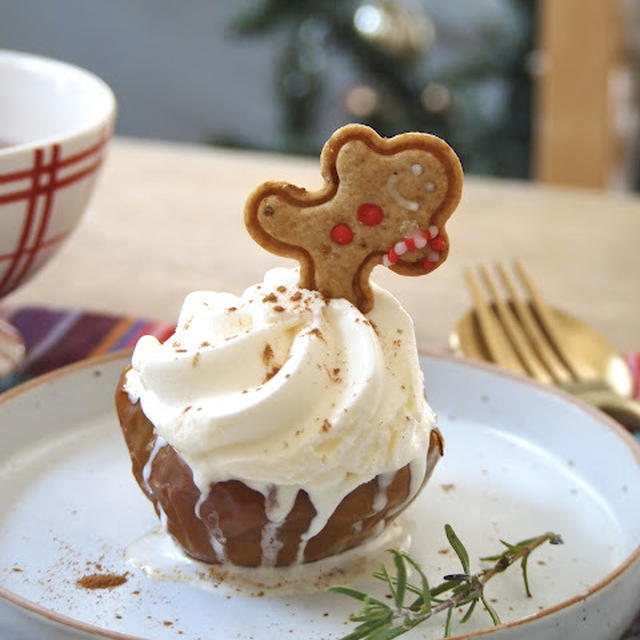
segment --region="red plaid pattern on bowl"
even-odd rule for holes
[[[70,234],[86,209],[113,130],[117,108],[116,99],[110,87],[96,75],[75,65],[30,53],[0,49],[0,190],[0,299],[16,288],[51,258]]]
[[[106,128],[94,135],[95,139],[73,139],[63,144],[55,144],[24,150],[21,164],[26,166],[16,168],[16,159],[12,158],[12,169],[6,169],[9,163],[0,158],[0,298],[14,289],[29,276],[36,272],[55,252],[72,231],[86,207],[99,169],[103,163],[110,132]]]

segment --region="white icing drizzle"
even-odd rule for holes
[[[401,512],[413,499],[419,491],[424,481],[429,461],[425,455],[414,459],[408,464],[410,476],[409,483],[409,488],[407,496],[403,502],[395,507],[386,514],[386,518],[391,517],[395,514]],[[432,465],[435,465],[435,461],[431,459]]]
[[[265,488],[257,484],[247,483],[252,489],[262,492],[265,497],[265,511],[267,516],[270,521],[280,523],[284,522],[294,505],[300,487],[296,486],[283,486],[275,487],[271,485]]]
[[[343,487],[341,491],[336,491],[334,487],[326,487],[320,490],[314,491],[313,505],[316,510],[316,515],[311,519],[308,529],[301,536],[297,552],[297,563],[304,563],[304,555],[308,541],[323,530],[329,519],[336,509],[344,497],[350,493],[361,482],[356,480],[356,483]]]
[[[411,170],[414,176],[418,176],[422,174],[423,172],[423,166],[417,163],[411,166]]]
[[[405,198],[398,192],[398,184],[399,176],[396,172],[389,176],[387,183],[387,190],[395,202],[400,206],[410,211],[414,212],[419,209],[419,202]]]
[[[396,472],[389,472],[387,473],[379,474],[377,482],[378,486],[378,490],[374,498],[372,506],[374,510],[379,511],[383,510],[386,506],[388,501],[387,490],[394,478]]]
[[[277,539],[277,533],[282,523],[268,521],[262,529],[261,543],[262,557],[262,566],[267,567],[272,567],[276,566],[278,555],[284,543]]]
[[[212,511],[205,522],[201,514],[201,509],[208,496],[208,492],[204,492],[200,489],[200,496],[194,508],[195,515],[204,525],[208,533],[211,546],[218,562],[225,562],[227,558],[226,551],[226,538],[219,525],[219,517],[216,511]]]
[[[277,539],[277,533],[293,507],[299,488],[293,486],[277,487],[272,486],[267,489],[260,487],[253,487],[265,494],[265,511],[268,521],[264,526],[261,533],[262,566],[269,567],[275,567],[278,555],[284,544]]]
[[[163,447],[167,446],[167,441],[160,436],[156,436],[156,439],[150,453],[147,461],[142,470],[142,481],[147,492],[152,493],[152,490],[149,483],[151,473],[153,464],[158,453]]]
[[[409,462],[410,481],[410,485],[407,499],[405,503],[413,499],[418,492],[423,483],[428,463],[427,456],[420,456]]]
[[[142,480],[145,488],[150,494],[154,494],[149,483],[153,465],[155,459],[160,450],[169,444],[161,436],[157,436],[148,458],[142,470]],[[162,529],[166,531],[167,529],[167,525],[168,517],[159,500],[155,500],[155,504]]]
[[[317,512],[310,524],[306,532],[302,534],[297,552],[297,558],[296,562],[300,564],[304,562],[304,555],[308,541],[323,530],[331,516],[342,500],[350,491],[337,496],[332,490],[323,491],[321,498],[316,492],[314,504]],[[410,486],[406,500],[392,511],[388,513],[387,517],[402,510],[406,504],[412,500],[422,485],[427,465],[426,456],[422,454],[409,462],[410,478]],[[377,510],[385,507],[387,499],[387,490],[397,471],[392,471],[379,474],[378,485],[378,493],[374,499],[373,508]],[[380,521],[380,528],[371,534],[373,538],[384,528],[384,522]],[[356,489],[358,483],[350,489]]]

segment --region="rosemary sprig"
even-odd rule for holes
[[[468,620],[480,601],[495,626],[501,623],[498,614],[485,598],[484,587],[489,580],[520,560],[526,596],[531,597],[527,571],[527,561],[531,552],[546,542],[556,545],[563,542],[559,535],[551,532],[513,544],[500,540],[505,548],[500,554],[483,557],[481,561],[494,562],[492,566],[471,575],[469,554],[451,526],[446,524],[445,534],[462,567],[462,572],[445,575],[442,582],[434,587],[430,587],[427,576],[416,560],[407,553],[396,549],[390,549],[396,574],[392,576],[384,565],[371,575],[387,585],[393,606],[355,588],[344,586],[331,586],[328,590],[354,598],[362,603],[361,609],[349,619],[358,624],[354,630],[339,640],[389,640],[401,635],[437,614],[445,612],[444,637],[450,637],[454,608],[468,607],[459,622],[463,623]],[[412,569],[419,576],[419,584],[412,584],[407,580]]]

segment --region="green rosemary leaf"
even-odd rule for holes
[[[375,622],[378,624],[384,621],[386,621],[393,617],[393,611],[388,608],[385,610],[379,607],[373,606],[365,606],[356,614],[351,616],[350,620],[354,622]]]
[[[501,624],[501,621],[497,613],[493,607],[489,603],[486,599],[483,593],[481,593],[480,598],[485,608],[489,614],[492,620],[494,625],[497,626]]]
[[[456,586],[459,582],[450,581],[446,581],[438,585],[430,590],[432,601],[437,596],[451,589]]]
[[[406,591],[414,594],[418,596],[417,600],[422,601],[422,596],[423,592],[422,589],[414,585],[407,581],[405,587]],[[381,571],[376,571],[372,573],[372,577],[386,582],[388,580]],[[391,580],[394,586],[398,585],[397,584],[397,580],[395,576],[388,576]],[[405,558],[407,562],[410,562],[410,556],[409,558]]]
[[[408,554],[404,553],[403,555],[405,559],[417,572],[421,579],[422,591],[421,589],[422,603],[422,607],[425,613],[430,613],[432,606],[432,597],[428,579],[420,565]],[[417,601],[415,601],[411,606],[412,609]]]
[[[340,640],[367,640],[370,629],[361,630],[357,628],[347,635],[340,638]]]
[[[525,587],[525,592],[527,597],[531,598],[532,596],[528,579],[527,565],[529,554],[527,554],[522,558],[521,565],[523,579]]]
[[[479,599],[475,598],[471,601],[470,605],[467,610],[463,617],[461,618],[460,623],[464,623],[468,621],[472,614],[477,604],[478,600]]]
[[[328,586],[328,591],[339,593],[349,596],[358,600],[363,601],[369,597],[368,594],[351,587],[339,585],[341,586]]]
[[[337,585],[326,588],[329,591],[346,595],[361,601],[375,604],[381,607],[389,608],[387,604],[378,600],[363,592],[347,586]]]
[[[355,628],[352,632],[347,635],[342,637],[340,640],[370,640],[371,634],[376,632],[381,626],[386,625],[386,622],[373,621],[368,623],[364,623]]]
[[[396,590],[394,585],[394,581],[389,574],[387,569],[385,565],[382,565],[380,570],[378,573],[379,579],[387,583],[389,588],[390,593],[395,602],[396,599]]]
[[[403,608],[407,582],[407,571],[403,555],[396,549],[391,550],[396,570],[396,589],[394,594],[396,607],[399,609]]]
[[[501,539],[499,539],[499,542],[510,550],[517,548],[517,545],[514,545],[507,542]]]
[[[396,637],[408,631],[408,628],[403,626],[393,626],[392,621],[378,621],[367,623],[360,625],[349,634],[339,640],[388,640]]]
[[[458,557],[462,565],[464,574],[469,574],[470,572],[469,556],[466,549],[449,524],[445,524],[445,533],[449,543]]]
[[[451,636],[451,625],[453,608],[449,608],[447,611],[444,630],[444,638],[447,638]]]

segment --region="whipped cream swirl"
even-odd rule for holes
[[[149,335],[138,341],[124,386],[132,402],[140,401],[157,434],[177,451],[193,471],[194,481],[205,496],[211,483],[235,478],[266,495],[277,484],[280,496],[269,517],[277,522],[285,518],[300,487],[307,491],[319,515],[314,529],[319,531],[336,506],[352,489],[380,474],[393,472],[416,460],[422,469],[435,417],[424,397],[422,374],[419,367],[412,320],[392,295],[374,286],[374,307],[366,316],[345,299],[327,299],[318,292],[297,288],[298,271],[279,268],[267,272],[263,283],[252,286],[239,297],[230,294],[200,291],[188,294],[180,314],[175,334],[163,344]],[[423,478],[417,474],[412,491],[416,492]]]

